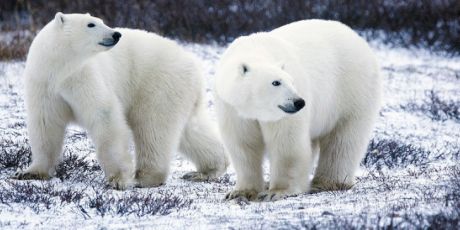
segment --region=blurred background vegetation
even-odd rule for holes
[[[258,31],[269,30],[296,20],[315,18],[338,20],[357,30],[368,39],[380,39],[387,43],[398,46],[420,46],[435,51],[446,51],[457,54],[460,50],[460,0],[410,0],[404,1],[390,0],[237,0],[80,0],[0,0],[0,59],[23,59],[34,36],[43,26],[53,18],[56,12],[61,11],[65,13],[77,12],[84,13],[88,12],[103,19],[108,26],[139,28],[184,41],[229,43],[238,36]]]

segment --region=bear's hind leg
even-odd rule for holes
[[[318,164],[311,187],[311,193],[315,193],[323,191],[344,190],[350,189],[355,184],[355,174],[366,150],[371,132],[372,126],[372,122],[368,122],[365,118],[361,118],[358,120],[349,120],[340,124],[328,135],[321,139],[320,154]]]
[[[188,122],[183,132],[179,147],[180,151],[195,164],[197,171],[185,174],[182,178],[187,180],[196,181],[205,181],[215,179],[224,173],[229,163],[229,161],[224,151],[224,147],[218,136],[217,130],[214,130],[208,118],[205,113],[207,111],[200,111],[201,114],[194,115]]]
[[[113,188],[122,190],[130,188],[133,186],[133,164],[131,155],[128,148],[129,138],[129,128],[122,117],[121,111],[114,110],[110,112],[112,114],[101,121],[96,121],[93,126],[89,126],[89,133],[96,145],[96,154],[98,161],[102,168],[109,185]]]
[[[157,108],[159,112],[154,115],[147,111],[142,112],[136,117],[131,116],[131,126],[133,131],[136,153],[135,165],[136,165],[135,179],[137,187],[154,187],[164,184],[169,173],[171,159],[179,143],[181,133],[186,121],[186,116],[181,113],[167,111],[167,109]]]

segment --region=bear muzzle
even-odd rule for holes
[[[291,114],[293,114],[301,110],[305,105],[305,101],[301,98],[297,98],[292,100],[292,103],[287,104],[283,105],[278,105],[279,108],[285,112]]]
[[[116,32],[113,33],[111,38],[104,38],[102,42],[99,42],[100,45],[108,47],[111,47],[117,44],[121,37],[122,36],[121,33],[120,33],[116,31]]]

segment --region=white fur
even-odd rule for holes
[[[242,195],[252,199],[267,200],[276,200],[283,196],[310,191],[309,175],[312,171],[316,157],[315,153],[319,153],[319,160],[311,190],[317,191],[349,188],[353,185],[356,171],[365,152],[380,105],[381,91],[381,82],[376,59],[366,42],[348,27],[338,22],[319,20],[307,20],[292,23],[266,33],[258,33],[236,39],[225,52],[219,64],[216,75],[217,112],[221,133],[237,175],[236,188],[226,196],[231,199]],[[269,190],[265,192],[261,166],[264,152],[267,151],[270,164],[270,183]],[[292,105],[294,98],[304,98],[306,107],[293,114],[289,114],[280,109],[279,105]],[[279,86],[272,86],[274,80],[281,82]]]
[[[67,14],[57,13],[55,19],[43,28],[34,40],[30,48],[25,71],[27,121],[32,151],[32,165],[18,177],[26,178],[31,177],[45,178],[52,174],[60,157],[65,129],[68,122],[75,122],[87,129],[97,148],[97,158],[112,186],[123,189],[130,186],[134,173],[139,187],[154,186],[164,183],[169,171],[169,167],[172,154],[177,148],[193,161],[199,172],[192,175],[204,178],[215,177],[224,172],[228,164],[220,141],[208,120],[203,101],[203,80],[194,58],[173,42],[154,34],[139,30],[109,28],[99,19],[86,14]],[[116,30],[122,34],[120,41],[112,48],[105,47],[97,43],[110,38]],[[128,150],[129,135],[130,129],[134,137],[136,151],[135,168]],[[89,28],[87,23],[94,23],[95,27]]]

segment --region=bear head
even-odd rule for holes
[[[262,121],[276,121],[301,110],[305,105],[305,101],[298,95],[293,83],[293,78],[284,69],[283,65],[277,65],[261,62],[245,63],[236,62],[222,65],[217,72],[216,85],[216,91],[218,96],[225,102],[233,107],[238,113],[241,116],[248,119],[256,119]]]
[[[55,16],[54,20],[55,28],[59,37],[59,41],[63,43],[64,46],[69,48],[77,54],[88,55],[92,55],[109,49],[115,46],[121,38],[121,34],[113,29],[105,25],[101,19],[93,17],[89,14],[65,14],[58,12]]]

